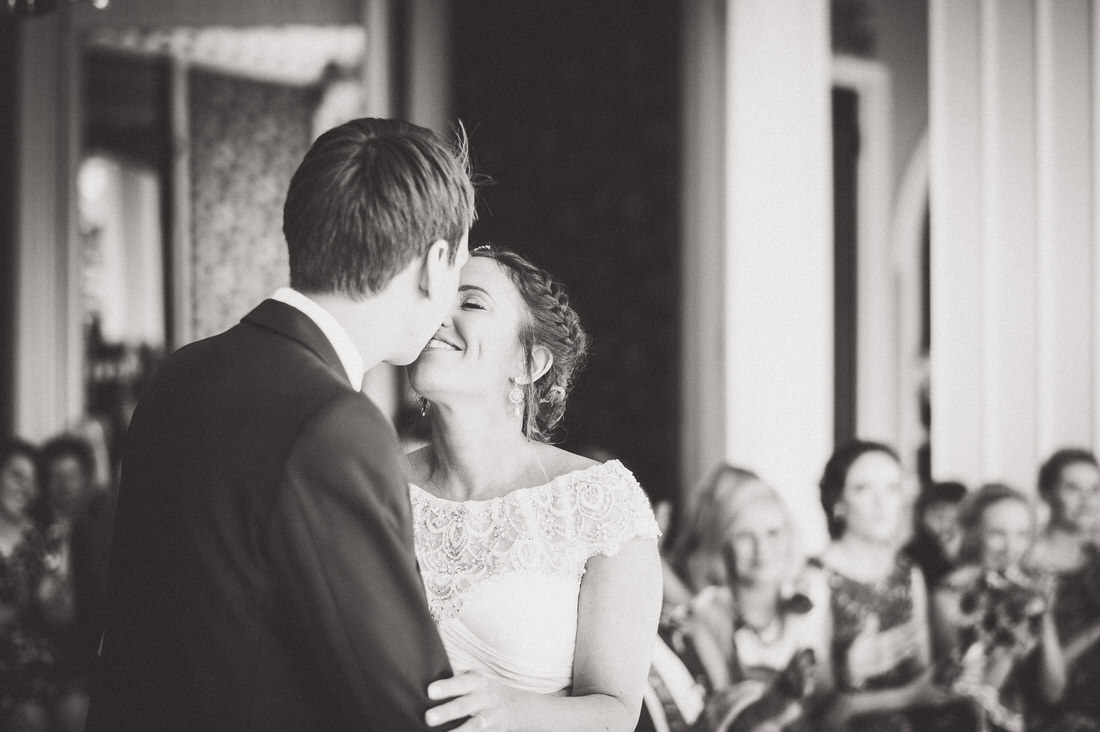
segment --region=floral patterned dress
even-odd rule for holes
[[[917,617],[913,590],[914,584],[923,580],[907,556],[900,554],[890,572],[883,578],[874,582],[865,582],[847,576],[818,562],[814,562],[825,569],[830,589],[830,608],[832,615],[832,639],[831,657],[838,692],[876,691],[899,688],[913,682],[926,668],[915,653],[897,658],[892,668],[870,675],[860,674],[857,669],[850,669],[847,660],[852,645],[871,617],[877,617],[880,632],[912,623],[925,623],[926,619]],[[904,709],[859,714],[848,723],[850,732],[928,732],[939,731],[964,732],[977,728],[977,720],[971,705],[953,702],[934,706],[923,705]]]
[[[28,702],[48,702],[58,694],[57,672],[59,660],[55,647],[48,638],[37,606],[36,591],[45,572],[45,544],[39,532],[29,528],[8,557],[0,557],[0,724],[19,705]]]

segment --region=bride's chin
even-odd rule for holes
[[[432,374],[430,369],[418,368],[417,363],[415,362],[407,367],[407,374],[410,388],[418,394],[423,396],[430,401],[432,401],[432,395],[438,395],[440,391],[445,391],[445,385],[441,384],[439,379]]]

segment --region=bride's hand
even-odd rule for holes
[[[511,712],[517,691],[488,679],[479,672],[467,671],[447,679],[436,681],[429,686],[427,691],[429,698],[434,700],[449,699],[444,703],[432,708],[425,714],[425,721],[433,727],[454,720],[470,717],[465,723],[456,728],[456,732],[504,731],[510,729]]]

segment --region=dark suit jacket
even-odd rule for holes
[[[268,299],[227,332],[180,349],[166,360],[135,411],[125,446],[110,571],[109,612],[87,731],[154,730],[423,730],[427,684],[452,673],[430,615],[415,562],[406,478],[394,429],[369,399],[351,388],[334,349],[314,323],[293,307]]]

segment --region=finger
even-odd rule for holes
[[[471,716],[467,721],[455,729],[454,732],[481,732],[489,727],[486,722],[481,716]]]
[[[472,717],[454,728],[454,732],[481,732],[488,729],[488,725],[482,717]]]
[[[438,700],[447,699],[467,695],[476,691],[484,686],[484,679],[480,674],[467,671],[446,679],[437,680],[428,686],[427,693],[429,699]]]
[[[859,633],[866,636],[875,635],[880,632],[880,621],[877,614],[870,614],[865,620]]]
[[[425,716],[425,722],[433,727],[450,721],[462,719],[473,715],[480,710],[481,705],[477,697],[469,695],[464,695],[428,710]]]

